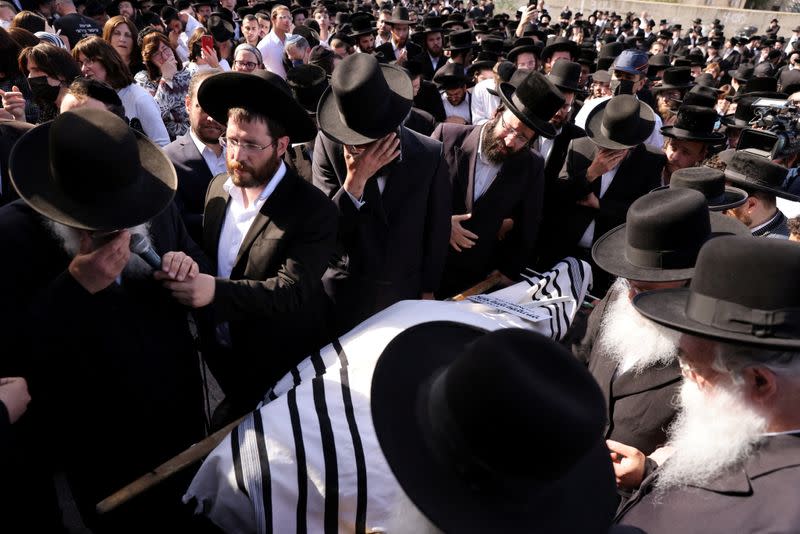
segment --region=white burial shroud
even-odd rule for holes
[[[591,271],[587,263],[568,258],[540,277],[528,272],[524,281],[494,293],[459,302],[425,301],[402,301],[370,318],[333,343],[302,362],[274,386],[263,402],[207,457],[184,496],[184,502],[194,502],[196,513],[203,513],[228,533],[361,532],[385,526],[399,487],[379,447],[370,415],[370,391],[374,367],[384,348],[401,330],[430,321],[455,321],[492,331],[504,328],[525,328],[559,339],[564,336],[591,283]],[[414,355],[409,353],[409,365],[413,365]]]

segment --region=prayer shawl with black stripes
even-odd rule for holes
[[[491,331],[503,328],[527,328],[558,339],[564,335],[592,280],[588,264],[568,258],[540,277],[529,274],[525,281],[485,296],[477,302],[402,301],[377,314],[303,362],[277,383],[257,410],[248,416],[206,459],[184,496],[184,501],[194,503],[196,512],[204,514],[229,533],[362,533],[385,525],[399,488],[377,442],[372,423],[369,398],[374,367],[385,346],[402,330],[420,323],[443,320],[461,322]]]

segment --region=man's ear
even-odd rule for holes
[[[773,400],[777,394],[778,386],[777,381],[777,377],[771,369],[763,366],[754,366],[746,368],[742,371],[742,375],[745,381],[746,394],[751,401],[757,405],[767,407]]]
[[[283,156],[288,148],[289,144],[289,136],[284,136],[277,139],[276,147],[279,157],[283,157]]]

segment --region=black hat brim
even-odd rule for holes
[[[321,97],[317,113],[317,119],[321,130],[329,137],[342,144],[349,145],[362,145],[370,143],[396,130],[407,116],[413,104],[413,89],[408,76],[402,69],[384,64],[379,64],[390,90],[386,98],[392,100],[386,108],[390,111],[382,117],[375,117],[373,123],[384,126],[372,133],[359,132],[347,126],[342,119],[339,107],[333,94],[333,88],[329,86]]]
[[[351,33],[347,35],[352,38],[357,38],[361,36],[368,35],[373,34],[371,35],[377,34],[377,29],[375,28],[369,28],[371,29],[367,29],[356,31],[351,32]]]
[[[540,53],[541,49],[535,45],[525,45],[516,47],[509,51],[507,58],[508,61],[515,62],[516,58],[519,54],[529,52],[533,54],[538,58],[540,57]]]
[[[664,126],[660,129],[663,136],[680,140],[693,141],[707,143],[720,143],[727,138],[724,134],[717,132],[712,132],[708,133],[704,132],[694,132],[678,128],[674,126]]]
[[[50,159],[46,157],[52,121],[35,127],[24,134],[15,144],[10,155],[8,168],[11,181],[19,196],[33,209],[47,218],[70,227],[91,231],[109,231],[131,228],[149,221],[163,211],[173,199],[177,188],[177,176],[174,166],[164,152],[143,134],[134,130],[141,166],[141,174],[136,186],[120,191],[116,202],[90,195],[78,198],[68,194],[53,176]],[[101,172],[114,173],[114,169],[105,169]],[[86,172],[99,172],[95,168]]]
[[[649,268],[636,265],[627,260],[625,253],[626,245],[626,223],[609,231],[598,239],[592,247],[592,257],[600,268],[613,275],[631,280],[654,282],[678,281],[693,278],[694,268],[678,269]],[[740,222],[732,217],[715,212],[710,213],[711,233],[708,239],[728,235],[750,235],[749,230]]]
[[[525,530],[535,523],[542,532],[585,532],[589,525],[608,525],[614,510],[613,479],[607,446],[602,439],[563,477],[549,484],[531,484],[526,494],[504,495],[470,490],[467,483],[437,459],[424,438],[428,431],[419,419],[420,399],[426,399],[425,391],[434,377],[463,354],[467,345],[488,332],[474,327],[454,322],[433,322],[415,326],[402,332],[387,345],[375,368],[371,390],[372,419],[381,449],[391,469],[404,491],[429,520],[447,532],[470,533]],[[574,498],[575,491],[592,493],[585,501],[580,514],[564,514],[563,510]],[[408,365],[409,350],[417,355],[414,365]]]
[[[727,185],[725,185],[723,196],[719,201],[715,202],[708,201],[708,210],[717,212],[735,208],[745,203],[748,196],[744,190]],[[665,185],[653,189],[653,191],[659,191],[667,189],[671,186]]]
[[[198,90],[198,99],[203,109],[215,120],[221,124],[227,124],[229,109],[238,107],[258,112],[274,120],[285,128],[292,143],[301,143],[313,140],[316,135],[316,128],[313,121],[307,113],[293,97],[258,75],[236,72],[225,72],[210,77],[201,84]]]
[[[783,190],[775,188],[759,183],[747,180],[745,177],[727,169],[724,172],[726,180],[747,190],[757,190],[772,194],[778,197],[795,202],[800,202],[800,196],[795,195]]]
[[[571,53],[572,57],[575,57],[579,55],[579,49],[578,45],[574,42],[570,41],[571,42],[566,42],[554,43],[548,46],[546,46],[542,49],[541,56],[543,58],[552,56],[553,53],[560,51],[567,51]]]
[[[492,70],[497,62],[495,61],[483,60],[484,61],[479,61],[472,63],[466,70],[466,74],[471,77],[476,71],[485,70]]]
[[[640,121],[645,122],[650,122],[653,126],[647,131],[643,124],[641,131],[637,132],[637,142],[632,144],[624,144],[612,140],[602,133],[602,122],[603,112],[611,99],[610,98],[599,104],[591,111],[586,120],[585,126],[585,130],[590,140],[600,147],[615,150],[620,150],[632,148],[646,141],[650,136],[655,126],[655,114],[651,108],[643,102],[639,101],[639,113]]]
[[[724,115],[720,120],[721,124],[729,128],[735,128],[742,129],[751,127],[749,123],[741,119],[736,118],[734,114]]]
[[[520,120],[529,127],[539,134],[547,138],[551,138],[555,137],[557,133],[553,125],[548,121],[544,121],[538,118],[523,114],[512,101],[513,95],[515,91],[515,87],[511,84],[506,82],[502,82],[499,87],[497,94],[508,109]]]
[[[663,84],[655,86],[650,89],[653,94],[657,93],[661,91],[672,90],[680,90],[691,89],[695,84],[690,82],[691,83],[675,85],[669,84]]]
[[[640,293],[634,297],[633,304],[641,314],[657,323],[682,332],[721,341],[747,344],[766,348],[785,349],[800,349],[800,339],[790,339],[770,337],[760,337],[750,334],[731,332],[701,323],[687,317],[686,310],[691,292],[689,288],[674,288]]]

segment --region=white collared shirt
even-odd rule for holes
[[[273,30],[271,31],[259,42],[257,47],[261,53],[264,65],[267,70],[286,79],[286,72],[283,63],[285,40],[290,34],[286,33],[282,41]]]
[[[466,93],[463,101],[457,106],[453,106],[448,100],[446,92],[442,92],[441,95],[446,117],[454,117],[452,116],[463,118],[466,122],[466,124],[471,124],[471,94],[468,92]]]
[[[190,137],[206,164],[212,176],[212,177],[227,171],[226,162],[226,149],[223,147],[219,156],[216,155],[211,148],[210,148],[198,138],[192,129],[190,128],[189,133]]]
[[[286,167],[282,160],[279,167],[257,199],[247,207],[244,206],[243,197],[244,193],[241,187],[235,186],[230,176],[222,187],[230,196],[220,236],[218,250],[218,269],[217,276],[225,278],[229,278],[241,245],[251,226],[256,216],[268,198],[272,194],[286,174]]]
[[[554,145],[555,138],[561,133],[562,129],[558,129],[555,136],[552,138],[547,138],[543,136],[538,136],[537,138],[538,150],[543,159],[545,166],[548,161]]]
[[[619,164],[601,176],[601,185],[600,194],[598,200],[602,199],[612,182],[619,168]],[[591,248],[593,243],[595,230],[595,220],[593,219],[590,223],[579,241],[578,246],[584,248]]]
[[[473,202],[477,201],[488,189],[496,177],[502,165],[493,163],[486,159],[483,153],[482,146],[484,131],[487,126],[485,124],[481,129],[478,147],[478,157],[476,158],[473,193]]]
[[[488,92],[488,89],[496,89],[495,81],[492,77],[478,82],[473,89],[471,102],[472,122],[475,125],[481,125],[489,121],[493,116],[500,102],[500,98]]]

